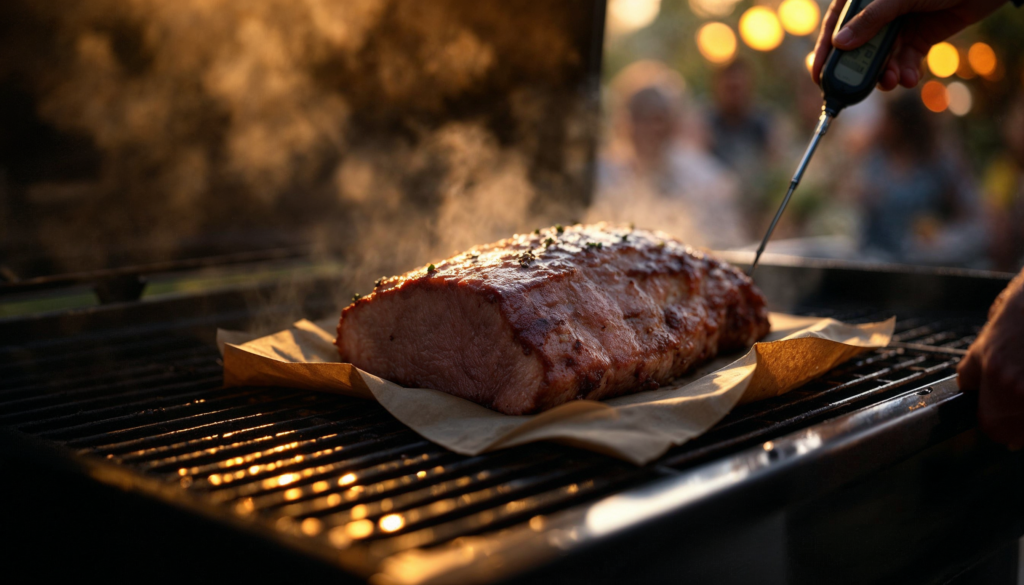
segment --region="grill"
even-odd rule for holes
[[[637,567],[621,558],[613,568],[598,553],[639,525],[647,536],[631,540],[637,556],[662,529],[641,527],[679,515],[681,502],[662,503],[649,491],[703,485],[691,528],[711,520],[720,527],[742,524],[770,510],[825,492],[939,445],[971,436],[975,448],[1021,485],[1019,461],[976,438],[970,402],[947,383],[983,321],[985,304],[964,305],[963,299],[994,298],[1005,278],[970,274],[888,272],[802,263],[767,265],[759,276],[776,306],[802,313],[866,322],[898,314],[897,335],[890,347],[865,354],[782,397],[740,407],[703,436],[640,468],[596,454],[554,444],[534,444],[474,457],[458,456],[417,436],[375,404],[345,397],[279,388],[223,388],[217,351],[211,344],[213,326],[242,326],[249,318],[242,292],[109,307],[78,313],[4,323],[0,417],[6,443],[33,464],[61,461],[65,475],[41,475],[42,493],[70,494],[66,474],[129,490],[160,510],[185,508],[198,518],[213,519],[229,540],[207,545],[210,557],[194,560],[201,571],[215,564],[237,578],[240,565],[228,550],[253,550],[246,539],[255,537],[291,575],[321,571],[379,582],[580,579],[636,574]],[[785,488],[760,492],[764,480],[741,480],[757,496],[733,496],[732,512],[715,515],[707,498],[736,490],[712,471],[725,465],[732,469],[756,454]],[[823,475],[798,462],[810,430],[820,436],[854,437],[861,449],[882,432],[892,439],[882,454],[849,450],[836,438]],[[621,512],[612,531],[586,537],[579,530],[592,525],[595,512],[624,499],[650,505]],[[883,299],[909,275],[930,300],[904,294],[891,297],[914,306],[869,305],[865,299]],[[942,575],[965,569],[992,552],[987,544],[945,564]],[[315,283],[305,308],[313,316],[332,311],[324,293],[331,283]],[[774,504],[741,518],[735,512],[781,489]],[[994,534],[1019,534],[1020,517],[1010,514]],[[1020,493],[1002,508],[1020,512]],[[936,291],[958,297],[952,307]],[[697,571],[702,562],[690,560],[686,570]],[[84,531],[105,536],[102,529],[85,526]],[[151,533],[154,524],[130,524]],[[792,282],[812,283],[794,292]],[[793,476],[805,479],[794,491]],[[195,527],[183,529],[195,541]],[[856,289],[843,284],[855,277]]]

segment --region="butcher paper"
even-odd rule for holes
[[[223,356],[225,386],[280,386],[343,394],[376,401],[407,426],[425,438],[458,453],[470,455],[537,441],[554,441],[611,455],[638,464],[649,462],[670,449],[704,433],[724,417],[735,405],[784,394],[865,350],[888,345],[896,319],[854,326],[829,319],[798,317],[772,313],[772,333],[744,354],[724,355],[665,387],[599,402],[584,400],[572,401],[536,415],[513,416],[501,414],[464,399],[435,390],[405,388],[341,362],[333,342],[336,319],[319,323],[302,320],[285,330],[263,337],[232,331],[219,330],[217,340]]]

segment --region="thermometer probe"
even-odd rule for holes
[[[860,102],[873,90],[884,69],[901,24],[899,19],[884,26],[874,38],[858,48],[848,51],[833,49],[827,58],[821,74],[821,85],[824,102],[821,116],[813,136],[796,170],[786,194],[757,250],[753,263],[748,274],[752,274],[777,224],[801,179],[807,166],[821,139],[826,133],[832,121],[843,108]],[[838,20],[837,29],[842,27],[865,8],[873,0],[848,0]]]

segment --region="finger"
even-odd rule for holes
[[[914,88],[923,77],[923,69],[925,57],[935,41],[931,37],[931,27],[937,26],[942,17],[935,14],[915,14],[913,20],[907,20],[897,40],[900,49],[894,53],[893,58],[897,63],[901,85],[908,88]]]
[[[815,47],[815,55],[812,67],[812,78],[816,84],[820,84],[820,74],[828,54],[832,48],[831,38],[841,12],[845,4],[845,0],[833,0],[829,7],[828,11],[822,25]]]
[[[921,78],[921,58],[914,55],[913,48],[906,52],[906,58],[902,59],[899,70],[899,84],[908,89],[917,85]]]
[[[845,50],[850,50],[860,46],[872,38],[887,24],[899,16],[909,11],[910,7],[906,0],[876,0],[872,2],[837,32],[832,36],[832,43],[835,47]]]
[[[958,381],[959,386],[962,391],[976,391],[979,389],[981,373],[981,362],[976,351],[972,347],[964,358],[957,367]]]
[[[1013,388],[1013,381],[1007,380],[997,376],[982,375],[979,397],[978,414],[979,423],[983,432],[993,440],[1006,445],[1016,447],[1024,444],[1024,410],[1019,402],[1020,389]]]
[[[889,91],[895,88],[899,83],[900,77],[898,62],[895,57],[901,50],[901,45],[900,38],[897,36],[892,52],[886,62],[885,68],[879,78],[878,87],[885,91]]]
[[[878,83],[878,88],[885,91],[893,90],[899,83],[900,77],[897,69],[894,63],[890,62],[880,77]]]
[[[907,88],[912,88],[916,86],[921,77],[921,66],[924,56],[918,49],[912,46],[905,45],[898,55],[894,56],[899,72],[900,84]]]

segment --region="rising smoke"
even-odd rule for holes
[[[30,95],[40,122],[67,136],[82,137],[98,157],[92,170],[72,176],[37,176],[11,183],[7,190],[22,218],[12,222],[5,247],[40,249],[56,271],[76,270],[189,255],[206,250],[230,251],[306,243],[347,263],[353,290],[365,289],[378,275],[396,273],[478,243],[578,216],[586,205],[595,132],[594,98],[585,91],[594,1],[539,3],[523,0],[92,0],[72,3],[41,0],[10,0],[2,15],[8,21],[0,46],[0,87]]]

